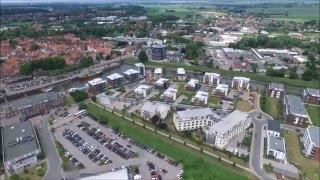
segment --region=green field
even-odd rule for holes
[[[241,111],[248,112],[252,110],[253,110],[253,106],[249,103],[245,101],[241,100],[237,100],[235,104],[236,109]]]
[[[270,115],[275,119],[277,120],[281,120],[282,118],[282,109],[281,104],[279,99],[268,97],[266,97],[265,101],[266,101],[264,105],[261,105],[262,110],[266,113]]]
[[[306,105],[307,110],[310,117],[313,123],[313,125],[320,127],[320,106]]]
[[[178,161],[182,163],[184,170],[183,179],[194,180],[210,180],[215,179],[224,180],[230,180],[253,179],[253,176],[250,174],[232,166],[219,161],[212,157],[206,155],[198,151],[193,150],[187,147],[172,140],[158,135],[149,130],[135,124],[131,124],[120,117],[115,115],[110,112],[106,111],[99,107],[93,104],[88,104],[87,111],[91,113],[101,120],[105,120],[113,127],[117,127],[125,134],[130,137],[133,137],[141,143],[145,144],[158,151],[165,154]]]
[[[264,13],[269,14],[274,18],[281,19],[296,20],[300,21],[309,20],[315,19],[315,20],[319,18],[319,5],[301,6],[294,6],[290,7],[282,6],[278,5],[280,6],[266,7],[268,8],[256,7],[246,9],[246,12],[259,13]]]
[[[319,180],[320,174],[320,170],[318,162],[316,160],[305,157],[300,151],[300,145],[298,137],[295,133],[287,131],[284,131],[284,136],[286,144],[287,156],[289,162],[296,165],[301,168],[301,172],[304,177],[303,179],[314,180]]]

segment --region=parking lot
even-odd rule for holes
[[[127,167],[131,165],[138,165],[141,176],[145,179],[179,179],[177,174],[181,173],[182,165],[172,159],[167,157],[144,145],[143,145],[131,138],[127,137],[120,133],[115,132],[112,128],[105,124],[100,123],[94,120],[94,117],[82,116],[74,117],[74,114],[70,114],[67,118],[69,121],[63,125],[58,121],[55,122],[60,124],[54,131],[54,135],[56,139],[64,148],[68,156],[74,164],[84,166],[84,169],[73,172],[67,173],[67,177],[71,179],[77,179],[82,173],[105,172],[114,170],[120,167]],[[70,119],[72,115],[74,118]]]

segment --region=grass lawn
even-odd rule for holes
[[[319,128],[320,124],[320,106],[306,105],[307,110],[310,117],[313,123],[313,125],[318,126]]]
[[[270,115],[275,119],[277,120],[281,120],[282,118],[282,111],[281,102],[280,104],[279,99],[268,97],[266,95],[265,100],[265,104],[263,105],[261,105],[262,110],[266,113]]]
[[[301,87],[308,88],[306,87],[319,89],[320,85],[317,80],[306,81],[299,79],[292,79],[286,78],[274,77],[247,72],[235,71],[226,70],[214,68],[210,68],[202,66],[190,66],[179,63],[165,62],[158,62],[150,61],[144,64],[148,67],[153,67],[155,66],[170,69],[183,68],[188,71],[201,72],[215,72],[220,74],[224,77],[231,78],[235,76],[244,76],[252,79],[253,80],[261,81],[262,82],[269,83],[271,82],[283,84],[287,86]],[[138,62],[136,58],[131,58],[124,62],[128,64],[133,64]]]
[[[74,104],[75,104],[75,102],[73,98],[71,98],[73,97],[69,95],[65,98],[64,103],[65,106],[70,106]]]
[[[316,160],[310,159],[301,154],[300,149],[300,145],[298,137],[295,133],[288,131],[284,131],[284,136],[286,144],[287,152],[287,157],[289,162],[297,165],[301,167],[301,171],[304,176],[307,177],[304,179],[315,180],[319,180],[320,176],[320,171],[319,164]]]
[[[236,106],[235,104],[236,109],[241,111],[248,112],[252,110],[253,108],[251,104],[245,101],[239,100],[237,100],[236,102]]]
[[[219,105],[221,100],[220,97],[216,96],[211,96],[208,101],[209,107],[215,107]]]
[[[22,179],[20,180],[24,179],[29,180],[27,179],[34,180],[41,180],[45,174],[47,170],[47,166],[46,162],[41,162],[41,163],[30,168],[27,168],[27,171],[18,173],[19,174],[14,175],[9,178],[7,177],[6,179],[10,180],[16,178],[14,177],[19,177],[15,179]]]
[[[125,121],[121,117],[114,115],[110,112],[106,111],[99,107],[93,104],[88,104],[87,110],[101,120],[105,120],[113,127],[117,127],[125,134],[130,137],[134,138],[140,142],[147,145],[156,150],[169,156],[182,163],[184,168],[184,172],[183,179],[193,180],[197,180],[199,179],[203,180],[220,179],[232,180],[233,179],[237,180],[253,178],[252,175],[239,169],[227,164],[220,162],[216,159],[206,155],[198,151],[193,150],[189,148],[170,139],[163,137],[135,124]]]

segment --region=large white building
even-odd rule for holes
[[[204,105],[208,104],[208,99],[209,95],[208,92],[200,91],[199,90],[193,98],[192,97],[192,102],[196,105]]]
[[[154,79],[157,80],[161,78],[162,78],[163,74],[163,70],[160,68],[156,68],[154,71]]]
[[[205,130],[206,132],[206,136],[207,142],[214,145],[219,148],[223,149],[229,142],[230,140],[250,126],[251,122],[251,118],[249,117],[248,113],[237,110],[235,110],[227,116],[217,123],[212,125],[212,126]]]
[[[180,81],[185,81],[186,79],[186,73],[184,69],[182,68],[177,68],[177,80]]]
[[[158,115],[161,119],[165,119],[167,115],[170,110],[170,105],[159,103],[145,102],[143,106],[141,107],[140,112],[141,117],[146,118],[144,119],[149,119],[156,115]]]
[[[320,129],[319,127],[311,126],[313,127],[308,127],[304,132],[303,138],[304,152],[307,157],[312,157],[317,160],[320,161]]]
[[[200,85],[199,80],[195,79],[190,79],[189,81],[185,86],[186,89],[191,91],[195,91],[199,89],[200,87]]]
[[[169,102],[173,102],[176,101],[177,97],[177,95],[178,89],[171,87],[169,87],[163,94],[163,96],[165,100],[165,101]]]
[[[136,88],[134,89],[135,97],[140,98],[145,98],[150,92],[151,86],[146,85],[142,84],[143,85],[140,85]]]
[[[134,64],[137,70],[139,71],[142,76],[145,76],[146,72],[144,64],[140,63],[136,63]]]
[[[286,158],[286,154],[285,143],[284,139],[282,137],[278,137],[273,135],[268,135],[267,138],[267,155],[272,157],[280,161],[284,162]]]
[[[244,77],[234,77],[232,81],[232,83],[231,87],[235,89],[242,90],[249,90],[250,84],[250,78]]]
[[[222,96],[223,97],[228,95],[229,89],[228,85],[226,84],[218,84],[214,91],[215,94],[219,96]]]
[[[214,73],[212,73],[206,72],[203,77],[203,83],[206,84],[212,85],[216,85],[220,84],[220,78],[221,80],[220,74]]]
[[[202,108],[200,109],[189,109],[181,111],[177,111],[177,112],[173,117],[173,121],[177,131],[183,131],[196,129],[209,125],[211,125],[217,122],[220,118],[217,114],[213,113],[210,108]]]

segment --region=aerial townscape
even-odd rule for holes
[[[61,0],[1,0],[0,49],[0,180],[7,180],[248,180],[299,180],[320,180],[320,5],[318,0],[227,0],[188,0],[184,1],[168,0],[109,0],[81,0],[77,1]]]

